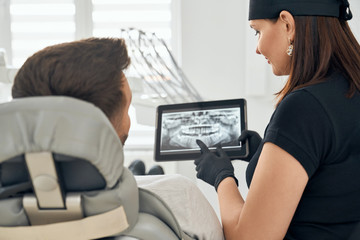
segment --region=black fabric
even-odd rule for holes
[[[283,99],[275,111],[265,132],[264,142],[272,142],[289,153],[301,163],[310,178],[294,216],[285,239],[347,239],[356,225],[360,220],[360,93],[351,98],[345,96],[348,90],[348,82],[339,74],[333,74],[328,81],[301,89],[293,92]],[[247,171],[247,181],[250,185],[260,152],[250,162]]]
[[[286,10],[290,12],[294,16],[330,16],[340,18],[345,20],[349,20],[353,17],[349,9],[349,4],[347,0],[250,0],[249,11],[249,20],[260,19],[268,19],[277,18],[282,10]]]
[[[57,171],[61,186],[65,192],[92,191],[106,188],[106,182],[104,178],[97,168],[89,162],[85,160],[60,154],[53,154]],[[0,177],[0,191],[13,186],[31,181],[27,169],[24,157],[24,155],[20,155],[5,161],[0,164],[1,168]],[[28,190],[32,192],[32,189]]]
[[[360,238],[360,223],[356,225],[355,229],[352,233],[349,239],[347,240],[359,240]]]
[[[29,181],[29,175],[28,173],[23,155],[19,155],[0,164],[1,167],[1,171],[0,180],[2,186],[10,186],[16,184],[23,183]]]

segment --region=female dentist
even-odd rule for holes
[[[257,145],[252,143],[249,161],[246,175],[249,191],[245,202],[238,189],[233,167],[225,152],[219,146],[217,154],[211,153],[202,141],[197,141],[202,151],[201,157],[195,160],[197,177],[214,186],[217,191],[223,228],[226,239],[252,239],[290,239],[304,240],[313,239],[348,239],[360,221],[360,47],[346,22],[352,18],[348,0],[250,0],[249,17],[250,27],[254,29],[258,38],[256,53],[263,55],[276,76],[289,75],[287,82],[278,94],[278,103],[264,134],[264,139]],[[246,132],[247,136],[240,138],[259,138],[252,132]]]

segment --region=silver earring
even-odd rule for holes
[[[288,47],[287,51],[287,55],[289,56],[292,56],[294,47],[292,42],[290,41],[289,40],[290,44]]]

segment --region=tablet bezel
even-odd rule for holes
[[[175,153],[163,154],[160,152],[161,142],[162,118],[162,114],[168,112],[180,112],[196,110],[217,109],[236,107],[240,107],[240,131],[247,130],[247,122],[246,99],[230,99],[228,100],[207,101],[201,102],[197,102],[177,104],[161,105],[157,107],[156,114],[155,138],[155,142],[154,155],[155,161],[172,161],[189,160],[193,160],[201,156],[200,150],[196,152],[192,153]],[[247,156],[248,152],[248,142],[239,149],[224,149],[227,154],[231,159],[235,159]],[[210,150],[214,152],[216,150]]]

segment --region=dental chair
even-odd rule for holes
[[[131,240],[135,239],[154,240],[164,240],[193,239],[182,231],[172,212],[163,201],[154,194],[138,187],[132,174],[123,164],[124,158],[122,145],[110,122],[100,109],[87,102],[68,97],[56,96],[47,97],[33,97],[18,99],[0,105],[0,239],[108,239]]]

